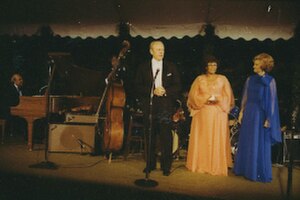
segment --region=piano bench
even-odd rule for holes
[[[5,119],[0,119],[1,133],[1,144],[4,144],[5,131],[6,121]]]

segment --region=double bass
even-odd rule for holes
[[[118,57],[112,58],[115,59],[112,65],[112,70],[106,79],[107,84],[104,90],[97,112],[98,116],[106,96],[104,128],[102,138],[102,150],[105,152],[113,152],[117,151],[121,149],[123,144],[124,131],[123,112],[126,100],[126,97],[124,89],[122,80],[116,80],[116,74],[120,66],[121,59],[125,59],[126,54],[130,47],[130,43],[127,41],[123,41],[123,47],[119,53]]]

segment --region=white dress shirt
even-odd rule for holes
[[[162,85],[162,71],[163,63],[162,59],[161,61],[158,61],[153,58],[152,59],[152,65],[153,79],[154,77],[157,72],[157,70],[159,70],[157,76],[155,80],[155,87],[163,86]]]
[[[22,92],[15,83],[14,85],[19,94],[19,96],[22,96]]]

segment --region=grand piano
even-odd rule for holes
[[[20,96],[20,103],[16,106],[11,108],[11,114],[22,117],[27,121],[28,126],[28,147],[29,151],[33,151],[33,125],[35,120],[42,118],[47,117],[47,101],[46,96]],[[52,94],[49,98],[50,98],[50,110],[49,108],[50,115],[59,114],[67,112],[71,112],[73,108],[87,105],[91,106],[91,110],[88,111],[95,114],[100,100],[100,97],[92,96],[84,96],[86,97],[78,96],[73,96],[61,95],[57,96]]]
[[[41,118],[46,117],[46,97],[44,96],[37,96],[33,97],[27,96],[21,96],[20,98],[20,102],[17,106],[13,107],[11,107],[11,114],[14,115],[22,117],[26,119],[28,126],[28,131],[27,129],[28,137],[28,148],[31,152],[32,151],[33,145],[32,140],[33,142],[33,131],[32,133],[33,127],[33,122],[37,119]]]
[[[70,112],[74,108],[86,105],[92,106],[90,112],[96,113],[100,102],[100,97],[105,87],[105,78],[104,73],[97,71],[91,70],[74,65],[70,59],[68,54],[62,54],[58,53],[49,55],[54,65],[52,66],[53,74],[49,85],[52,90],[48,93],[51,95],[37,96],[20,96],[20,103],[16,106],[11,108],[11,114],[25,118],[28,124],[28,147],[29,151],[33,151],[33,125],[35,120],[46,117],[50,115],[61,114],[65,112]]]

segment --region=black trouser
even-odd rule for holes
[[[157,150],[159,150],[161,154],[160,156],[161,169],[165,172],[170,171],[172,162],[172,131],[171,133],[172,127],[171,119],[172,111],[172,103],[169,99],[162,97],[153,97],[152,116],[151,136],[150,155],[150,161],[146,167],[146,168],[150,170],[156,168],[156,164]],[[149,120],[146,119],[145,131],[146,133],[146,158],[148,158],[149,136]],[[149,119],[149,113],[145,113],[145,117]]]

